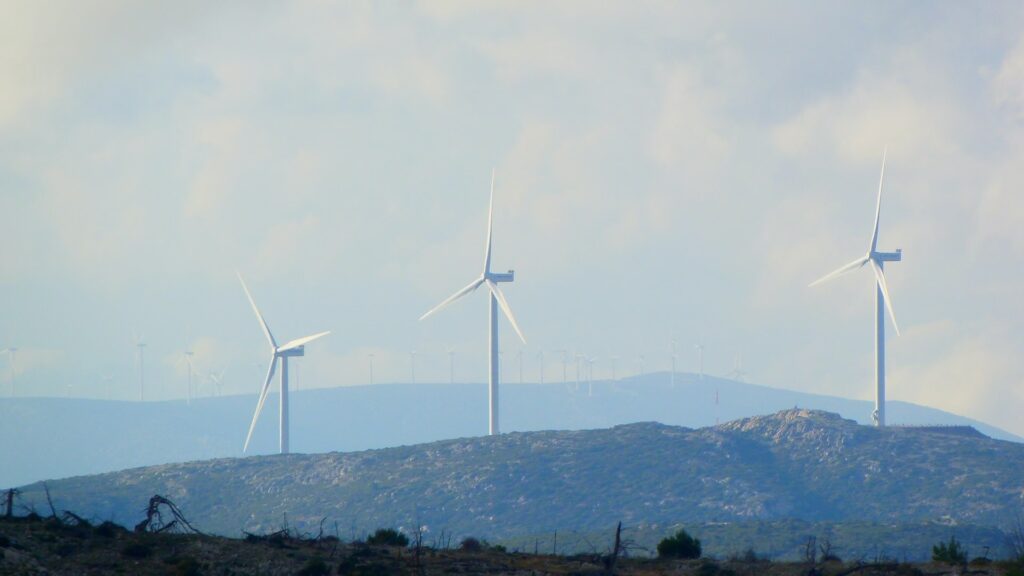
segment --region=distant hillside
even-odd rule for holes
[[[696,430],[648,423],[599,430],[517,433],[360,452],[223,459],[144,468],[50,482],[49,487],[59,505],[93,517],[129,523],[138,517],[140,504],[156,492],[174,499],[198,527],[224,534],[270,530],[284,523],[310,531],[324,518],[358,534],[382,526],[412,526],[416,521],[433,529],[498,539],[543,532],[606,530],[620,520],[630,526],[654,528],[680,523],[726,523],[796,519],[808,522],[927,523],[1005,526],[1024,508],[1024,445],[974,435],[908,428],[872,429],[821,411],[791,410]],[[40,484],[23,488],[23,501],[45,508]]]
[[[198,399],[187,406],[184,401],[143,403],[53,398],[0,398],[0,437],[18,439],[0,444],[0,487],[23,484],[43,479],[104,472],[133,467],[240,455],[256,395]],[[593,382],[593,386],[556,383],[502,386],[502,431],[573,430],[601,428],[646,421],[700,428],[726,421],[796,407],[828,410],[867,424],[872,407],[868,402],[791,391],[678,372],[676,387],[670,387],[668,373],[652,373],[643,377]],[[298,391],[292,395],[292,450],[307,453],[363,450],[482,435],[486,432],[486,387],[481,384],[393,384]],[[1018,437],[988,425],[934,409],[900,402],[889,403],[889,421],[898,424],[970,425],[991,437],[1020,441]],[[250,455],[276,452],[276,395],[272,394],[256,431]]]

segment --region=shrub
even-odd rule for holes
[[[187,557],[178,559],[175,563],[172,574],[176,576],[201,576],[201,566],[199,562],[193,558]]]
[[[465,551],[481,551],[484,547],[480,540],[476,538],[472,537],[468,537],[463,539],[459,546],[459,549]]]
[[[124,528],[110,521],[104,521],[93,529],[94,533],[98,536],[106,538],[112,538],[119,532],[127,532]]]
[[[955,536],[951,536],[948,543],[941,542],[933,547],[932,561],[946,563],[952,565],[962,565],[967,563],[967,552],[956,539]]]
[[[699,540],[689,535],[684,529],[680,529],[674,536],[663,539],[657,546],[657,549],[659,557],[693,559],[700,558],[702,553],[701,544]]]
[[[330,569],[321,557],[314,557],[309,559],[305,565],[297,574],[299,576],[325,576],[330,574]]]
[[[124,557],[138,559],[145,558],[151,555],[152,551],[148,545],[141,543],[128,543],[122,548],[121,553]]]
[[[407,536],[391,528],[382,528],[377,530],[367,540],[367,544],[374,545],[397,546],[405,547],[409,545],[409,540]]]

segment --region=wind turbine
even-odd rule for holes
[[[446,349],[449,357],[450,379],[450,384],[454,384],[455,376],[455,351],[454,347]]]
[[[616,364],[619,357],[614,355],[609,357],[611,364],[611,376],[613,381],[617,381]]]
[[[699,362],[699,379],[703,381],[704,375],[704,371],[703,356],[705,347],[703,343],[703,338],[699,343],[695,345],[695,348],[698,352]]]
[[[537,355],[539,362],[539,382],[542,386],[545,382],[545,362],[544,349],[539,350]]]
[[[670,383],[672,388],[674,389],[676,372],[676,365],[677,355],[676,350],[677,342],[674,336],[671,340],[671,372]]]
[[[524,345],[526,341],[517,323],[506,299],[498,284],[504,282],[514,282],[514,271],[510,270],[506,273],[495,273],[491,271],[493,207],[494,173],[492,169],[487,238],[484,263],[481,275],[466,286],[421,316],[421,321],[477,289],[482,285],[486,285],[490,293],[489,328],[489,435],[499,434],[498,392],[500,363],[499,358],[498,310],[499,305]]]
[[[638,358],[639,368],[639,374],[641,377],[645,376],[645,356],[641,354]]]
[[[593,368],[594,364],[598,359],[595,357],[585,357],[584,360],[587,364],[587,370],[588,396],[592,396],[593,372]]]
[[[282,345],[278,345],[257,306],[240,274],[238,276],[247,297],[260,323],[262,329],[271,347],[272,356],[265,381],[260,393],[257,404],[243,448],[243,452],[247,451],[256,423],[265,403],[279,359],[281,365],[279,396],[279,438],[280,454],[289,454],[289,418],[288,395],[288,359],[292,357],[299,357],[304,356],[304,346],[309,343],[328,334],[327,331],[289,341]]]
[[[137,357],[139,373],[139,400],[144,402],[144,350],[146,346],[141,335],[136,336]]]
[[[193,351],[186,349],[183,353],[182,359],[187,365],[187,391],[186,400],[187,404],[190,404],[192,397],[192,381],[193,369],[192,358],[194,355]]]
[[[370,352],[367,356],[369,361],[369,382],[372,386],[374,383],[374,360],[375,354]]]
[[[411,365],[410,363],[411,375],[411,383],[416,384],[416,365],[415,361],[417,352],[414,350],[410,352],[410,359]]]
[[[876,402],[872,418],[878,428],[885,426],[885,312],[886,308],[898,336],[900,332],[895,317],[883,269],[885,262],[897,262],[902,260],[902,250],[898,249],[894,252],[881,252],[877,250],[882,193],[884,177],[886,153],[883,152],[882,168],[879,183],[875,220],[870,244],[865,255],[845,265],[810,284],[814,286],[869,264],[874,272],[876,288],[875,309],[876,345]]]
[[[15,347],[10,347],[2,351],[8,354],[9,373],[10,395],[13,399],[15,395],[15,357],[18,349]]]
[[[215,373],[211,372],[207,373],[207,379],[214,384],[214,391],[217,396],[220,396],[222,393],[222,387],[223,377],[226,371],[226,366],[219,373]]]

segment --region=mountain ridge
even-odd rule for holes
[[[197,399],[187,406],[184,400],[146,403],[54,398],[0,399],[0,436],[18,438],[17,442],[0,443],[0,487],[24,484],[38,480],[104,472],[140,466],[240,455],[256,396],[229,396]],[[574,383],[507,384],[502,387],[503,431],[571,430],[604,428],[636,421],[658,421],[666,424],[698,427],[799,406],[839,413],[869,423],[872,403],[751,384],[679,372],[674,389],[666,372],[612,381],[594,381],[592,392],[585,381],[577,391]],[[291,448],[308,453],[363,450],[479,435],[487,430],[485,384],[379,384],[371,386],[302,390],[291,394]],[[1000,429],[945,412],[896,401],[889,404],[890,422],[913,424],[970,424],[989,436],[1017,441],[1022,439]],[[254,435],[249,454],[271,454],[277,449],[276,395],[272,394]],[[58,434],[47,422],[56,421],[72,433]]]
[[[147,467],[47,483],[57,505],[84,515],[130,524],[142,503],[155,492],[170,497],[201,529],[223,534],[270,531],[285,519],[295,528],[312,530],[325,518],[362,533],[381,526],[409,527],[418,524],[459,534],[498,539],[553,531],[605,529],[618,521],[647,530],[679,523],[741,523],[797,519],[805,522],[932,523],[941,525],[1006,526],[1024,506],[1024,445],[975,435],[947,434],[911,428],[873,429],[822,411],[798,409],[698,429],[639,422],[598,430],[523,432],[347,453],[299,454],[231,458]],[[45,510],[45,495],[41,483],[21,488],[24,504]]]

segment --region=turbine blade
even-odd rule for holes
[[[873,270],[875,274],[878,285],[882,292],[884,301],[897,335],[900,335],[900,331],[896,321],[892,304],[883,270],[873,258],[871,262]]]
[[[521,331],[515,319],[504,295],[496,283],[490,280],[486,280],[487,285],[491,292],[497,300],[500,306],[512,325],[515,331],[523,343],[526,344],[526,340]]]
[[[278,352],[282,352],[296,348],[297,348],[317,339],[329,334],[331,331],[326,331],[320,333],[292,340],[281,346],[278,350]]]
[[[489,207],[488,220],[487,240],[486,244],[484,268],[484,277],[490,272],[490,268],[492,247],[492,233],[493,211],[493,200],[495,173],[495,171],[492,167],[492,172]]]
[[[253,299],[240,273],[236,272],[251,305],[269,342],[274,349],[278,348],[276,342],[268,326]]]
[[[269,367],[266,379],[261,391],[256,409],[254,413],[243,449],[243,453],[247,451],[256,423],[265,403],[273,376],[276,370],[278,360],[278,356],[275,354],[272,359],[271,363]]]
[[[887,151],[887,146],[883,152],[883,158],[881,171],[878,190],[878,194],[876,206],[876,213],[872,235],[870,251],[872,253],[876,251],[878,237],[879,231],[880,211],[886,159]]]
[[[865,256],[849,263],[809,284],[809,287],[812,287],[847,273],[861,267],[870,260],[870,256]]]
[[[448,298],[421,316],[419,320],[423,320],[451,304],[452,303],[478,288],[484,281],[483,277],[477,279]]]

